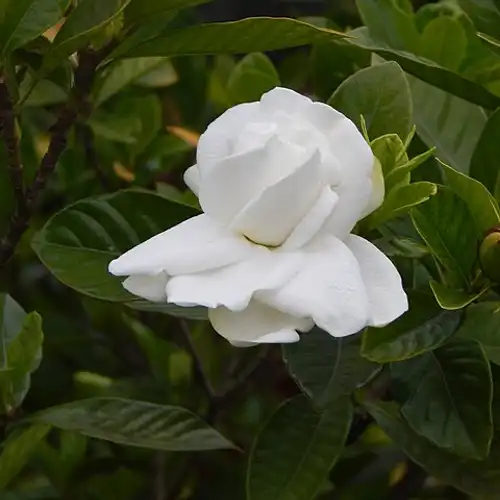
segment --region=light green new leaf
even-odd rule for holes
[[[328,29],[318,28],[308,23],[286,18],[277,18],[255,17],[232,22],[204,24],[174,31],[147,41],[129,50],[123,57],[142,57],[205,54],[216,54],[262,52],[284,48],[305,45],[324,39],[328,40],[346,37],[341,33]]]
[[[432,291],[441,308],[448,310],[456,310],[464,308],[479,298],[489,290],[489,286],[485,286],[478,291],[477,292],[469,293],[465,291],[447,287],[447,286],[441,283],[431,280],[430,285]]]
[[[405,149],[405,145],[402,139],[397,134],[393,133],[391,134],[386,134],[375,139],[371,143],[372,152],[380,162],[385,180],[389,176],[391,172],[408,161],[408,157]],[[388,191],[387,184],[386,185],[386,191]]]
[[[471,159],[470,170],[470,175],[485,185],[491,194],[497,196],[498,190],[500,167],[500,142],[498,139],[498,132],[500,129],[500,108],[489,116],[487,124],[482,131]]]
[[[250,102],[259,100],[262,94],[280,85],[280,78],[271,60],[265,55],[261,53],[254,53],[246,56],[235,66],[229,77],[228,84],[228,89],[234,105],[244,102]]]
[[[479,344],[472,341],[460,340],[449,342],[435,350],[422,356],[392,365],[391,372],[409,396],[401,409],[402,414],[415,432],[428,439],[439,447],[461,456],[483,460],[488,454],[493,432],[493,425],[491,409],[493,386],[489,364]]]
[[[23,46],[28,42],[36,38],[60,20],[63,14],[59,0],[7,0],[4,5],[0,5],[0,9],[3,10],[0,14],[0,55],[5,56],[16,49]]]
[[[470,212],[466,203],[448,188],[442,187],[431,200],[412,210],[412,218],[416,229],[427,245],[435,258],[443,267],[446,271],[446,282],[452,287],[469,289],[471,280],[471,274],[477,258],[478,232],[475,226],[475,221]]]
[[[444,67],[457,72],[466,54],[467,40],[465,31],[459,21],[449,16],[441,16],[433,20],[427,24],[421,36],[420,43],[420,54],[429,59],[434,61]]]
[[[437,188],[435,184],[423,181],[410,184],[403,185],[389,192],[382,205],[365,219],[365,223],[368,228],[375,228],[386,222],[407,212],[414,207],[426,202],[437,193]]]
[[[352,418],[352,406],[347,395],[332,402],[323,412],[317,412],[305,396],[297,396],[280,407],[267,423],[256,439],[250,456],[247,474],[247,500],[310,500],[314,499],[333,466],[342,452]]]
[[[481,182],[479,182],[472,178],[453,169],[445,164],[441,164],[446,177],[448,185],[452,188],[452,190],[466,202],[470,212],[476,221],[477,227],[481,232],[485,232],[500,223],[500,209],[496,200]]]
[[[145,302],[136,299],[122,287],[120,278],[110,275],[107,269],[109,262],[134,246],[188,218],[200,214],[197,210],[189,206],[173,202],[159,195],[150,192],[130,190],[80,201],[65,208],[49,220],[42,230],[37,233],[32,241],[32,246],[40,259],[60,281],[82,293],[100,299],[133,304]],[[180,308],[166,304],[154,304],[155,308],[167,313],[171,310],[182,311],[189,317],[191,308]]]
[[[360,353],[360,336],[350,336],[343,338],[336,338],[315,327],[311,332],[303,336],[300,343],[283,345],[283,356],[289,371],[306,394],[311,397],[316,405],[323,408],[340,395],[349,394],[365,383],[377,372],[379,366],[362,357]]]
[[[490,361],[500,365],[500,302],[487,301],[474,304],[467,308],[465,319],[458,331],[457,336],[464,339],[474,340],[480,343]]]
[[[126,445],[169,451],[198,451],[235,448],[233,444],[193,413],[183,408],[127,399],[102,397],[82,400],[51,408],[30,416],[30,421],[48,424],[61,429],[76,431],[88,436]]]
[[[500,441],[497,435],[492,443],[490,455],[484,460],[466,459],[458,457],[454,454],[441,449],[426,439],[415,433],[407,423],[403,421],[396,408],[392,403],[379,403],[377,405],[365,403],[367,409],[387,435],[414,461],[419,464],[430,473],[430,475],[456,488],[475,496],[480,494],[481,498],[494,500],[497,496],[500,485],[500,469],[498,465],[500,461]]]
[[[407,80],[402,70],[396,62],[386,62],[359,71],[345,80],[337,89],[327,103],[340,111],[356,123],[360,129],[360,118],[362,114],[367,124],[369,138],[376,138],[385,134],[394,133],[405,139],[409,133],[412,123],[412,105],[410,92]]]
[[[385,363],[409,359],[436,348],[452,336],[459,324],[460,314],[456,312],[442,311],[431,296],[421,292],[413,291],[409,295],[410,306],[409,311],[392,323],[382,328],[369,328],[363,333],[361,353],[366,358],[379,363]]]
[[[27,315],[20,305],[8,295],[4,294],[0,294],[0,369],[5,370],[7,367],[7,347],[20,332],[24,321]]]
[[[395,187],[409,182],[411,172],[434,155],[435,148],[433,148],[412,158],[402,165],[398,166],[392,171],[389,174],[385,180],[386,190],[389,190]]]
[[[0,457],[0,490],[2,490],[15,478],[27,463],[35,452],[38,445],[50,429],[50,425],[42,424],[36,424],[24,429],[12,432],[8,437],[3,447]]]

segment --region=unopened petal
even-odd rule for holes
[[[168,275],[162,272],[156,275],[140,275],[128,277],[122,284],[126,290],[135,295],[153,302],[166,302],[166,287],[168,280]]]
[[[369,307],[359,265],[353,254],[344,243],[332,236],[327,236],[312,250],[307,253],[300,272],[286,285],[278,290],[259,292],[255,295],[257,299],[284,312],[302,317],[311,317],[317,325],[335,337],[340,337],[356,333],[366,326],[368,322]]]
[[[346,242],[359,263],[364,284],[367,292],[370,308],[369,326],[383,326],[393,321],[408,310],[408,299],[402,285],[402,281],[398,271],[394,265],[381,251],[368,241],[355,235],[350,235]]]
[[[262,343],[289,343],[299,341],[299,336],[296,330],[306,331],[312,327],[311,321],[304,318],[299,318],[279,311],[256,301],[251,301],[248,307],[242,311],[234,312],[222,307],[215,309],[209,310],[209,320],[216,331],[234,345],[242,347]]]
[[[203,214],[189,219],[174,227],[153,237],[130,250],[111,262],[109,266],[109,272],[117,276],[138,275],[154,275],[164,272],[170,275],[199,272],[220,267],[252,257],[255,251],[255,246],[242,237],[239,237]]]
[[[302,112],[311,102],[309,98],[288,88],[277,87],[263,94],[260,101],[260,110],[266,113],[284,112],[290,114],[297,114]]]

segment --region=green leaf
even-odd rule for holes
[[[420,43],[420,53],[425,57],[436,62],[442,66],[457,72],[466,55],[467,41],[465,31],[459,21],[449,16],[440,16],[428,23],[425,28],[421,36]]]
[[[454,192],[466,202],[470,212],[474,218],[478,229],[485,232],[500,223],[500,210],[498,203],[484,185],[472,178],[453,169],[442,162],[442,167],[446,177],[448,185],[452,188]]]
[[[126,24],[135,24],[144,23],[145,18],[152,18],[162,14],[179,11],[179,10],[191,7],[211,1],[212,0],[131,0],[125,11]]]
[[[485,127],[482,131],[471,159],[470,170],[470,175],[485,185],[489,192],[496,196],[498,191],[500,164],[498,160],[500,157],[500,141],[498,141],[498,132],[500,129],[500,108],[493,113],[489,117]]]
[[[420,235],[432,252],[435,258],[443,267],[446,271],[446,283],[453,287],[469,289],[471,280],[471,275],[477,256],[478,234],[475,223],[466,203],[449,189],[443,187],[426,203],[412,210],[412,217],[415,227]]]
[[[247,474],[247,500],[312,500],[319,491],[329,472],[342,452],[352,418],[352,408],[349,398],[345,396],[335,401],[321,413],[315,411],[305,396],[297,396],[280,407],[258,435],[251,452]]]
[[[60,20],[63,14],[59,0],[7,0],[6,5],[0,5],[0,10],[6,9],[0,13],[0,55],[4,57],[11,52],[36,38]]]
[[[458,331],[457,336],[464,339],[474,340],[480,343],[483,348],[488,359],[494,363],[500,365],[500,302],[490,301],[486,301],[480,303],[471,305],[466,311],[465,319]]]
[[[108,0],[104,2],[101,0],[81,0],[76,7],[70,14],[61,28],[58,32],[53,42],[52,47],[44,58],[42,71],[47,71],[56,65],[60,60],[64,59],[86,45],[94,35],[104,28],[120,15],[130,0]]]
[[[377,372],[379,366],[360,356],[360,336],[351,336],[343,338],[336,338],[315,327],[311,332],[303,336],[300,343],[283,345],[283,356],[290,373],[298,383],[303,391],[311,398],[318,407],[324,407],[340,395],[349,394],[369,380]]]
[[[60,281],[82,293],[98,299],[129,303],[142,302],[137,300],[122,287],[120,279],[109,274],[107,267],[110,261],[134,246],[200,212],[187,205],[175,203],[151,192],[130,190],[80,201],[67,207],[50,219],[41,231],[37,233],[32,241],[32,246],[40,259],[45,265]],[[171,308],[168,304],[154,305],[168,313]],[[182,308],[188,316],[190,308]]]
[[[95,85],[97,89],[95,100],[95,104],[99,105],[129,85],[136,82],[156,68],[160,67],[168,60],[164,58],[159,57],[157,58],[140,58],[118,61],[107,67],[104,73],[100,76]]]
[[[429,147],[436,146],[436,153],[443,161],[459,171],[468,173],[472,156],[479,138],[486,123],[486,117],[484,111],[476,105],[472,104],[410,76],[409,80],[413,99],[414,118],[418,134]]]
[[[20,332],[24,321],[26,317],[26,314],[22,307],[8,295],[4,294],[0,294],[0,364],[0,369],[7,369],[7,347]]]
[[[412,123],[412,105],[409,87],[404,73],[397,63],[388,62],[363,69],[346,79],[337,89],[327,103],[346,115],[360,127],[360,116],[363,115],[367,125],[369,137],[374,138],[390,133],[397,133],[403,140],[409,134]]]
[[[426,439],[415,433],[407,423],[403,421],[392,403],[378,403],[377,405],[371,404],[365,404],[370,413],[384,431],[410,458],[428,471],[430,475],[450,485],[473,495],[489,495],[484,497],[492,500],[497,497],[500,486],[500,469],[498,465],[500,460],[500,440],[496,436],[491,447],[491,452],[487,459],[482,461],[460,458],[453,454],[439,448]]]
[[[45,424],[36,424],[22,430],[12,432],[7,439],[3,447],[0,457],[0,490],[2,490],[15,478],[27,463],[35,452],[39,442],[43,439],[50,429],[50,426]]]
[[[102,397],[82,400],[51,408],[30,416],[30,421],[48,424],[61,429],[76,431],[88,436],[121,444],[168,451],[198,451],[235,448],[233,444],[193,413],[183,408],[127,399]]]
[[[392,60],[396,62],[409,74],[426,82],[431,85],[471,103],[490,109],[496,109],[500,104],[500,98],[482,86],[433,62],[406,51],[397,50],[371,37],[365,26],[349,32],[350,38],[346,39],[346,42],[375,53],[387,60]],[[414,114],[418,110],[414,105]]]
[[[462,290],[453,289],[431,279],[430,286],[435,297],[441,308],[448,310],[456,310],[464,308],[479,298],[489,290],[489,286],[485,286],[477,292],[469,293]]]
[[[228,88],[234,104],[238,104],[244,102],[250,102],[259,100],[262,94],[280,85],[280,78],[272,62],[266,55],[259,53],[254,53],[246,56],[236,65],[230,75],[228,83]]]
[[[414,207],[428,201],[432,197],[436,194],[437,188],[435,184],[423,181],[401,186],[389,192],[382,205],[365,219],[365,223],[368,228],[375,228],[388,221],[404,214]]]
[[[414,157],[403,164],[395,168],[389,174],[385,180],[386,190],[389,190],[402,184],[408,184],[410,179],[410,175],[412,171],[425,162],[434,155],[435,147]]]
[[[385,180],[391,173],[391,172],[408,161],[408,157],[405,149],[405,145],[402,139],[396,134],[392,133],[378,137],[371,142],[372,152],[380,162]],[[389,190],[386,182],[386,191],[390,191]]]
[[[392,374],[403,387],[409,397],[402,407],[401,412],[414,431],[440,447],[461,456],[479,459],[485,458],[488,454],[493,432],[493,426],[491,408],[493,386],[489,364],[479,344],[472,341],[451,341],[433,351],[416,358],[392,365]]]
[[[442,311],[431,296],[425,293],[414,291],[409,294],[410,307],[409,311],[392,323],[382,328],[369,328],[363,333],[361,353],[366,358],[379,363],[386,363],[408,359],[436,348],[452,336],[459,324],[460,314],[456,312]]]
[[[419,45],[419,34],[415,25],[412,12],[401,8],[394,0],[356,0],[356,4],[361,16],[363,22],[369,29],[371,35],[376,39],[383,41],[392,48],[416,52]]]
[[[469,16],[472,20],[477,30],[493,36],[500,39],[500,9],[497,0],[458,0],[460,6]]]
[[[129,50],[124,56],[129,57],[142,57],[205,54],[264,52],[276,49],[306,45],[322,39],[334,39],[344,37],[341,33],[328,29],[318,28],[310,24],[287,18],[274,18],[258,17],[223,23],[215,23],[200,25],[174,31],[145,42]]]

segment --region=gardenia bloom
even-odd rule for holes
[[[240,346],[262,343],[285,343],[300,340],[297,331],[306,332],[315,324],[337,338],[352,334],[368,326],[383,326],[394,320],[407,310],[408,304],[398,271],[387,257],[368,241],[350,233],[357,222],[379,206],[384,197],[383,180],[370,148],[351,120],[329,106],[284,88],[276,88],[262,96],[261,101],[236,105],[211,123],[199,139],[196,164],[185,172],[185,182],[198,197],[204,213],[185,221],[137,246],[110,263],[109,271],[116,276],[127,276],[122,285],[132,293],[151,301],[167,302],[187,307],[197,305],[209,307],[209,318],[215,330],[233,344]]]

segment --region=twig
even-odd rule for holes
[[[185,320],[179,319],[180,332],[183,334],[185,346],[188,351],[191,355],[193,359],[195,372],[206,393],[211,401],[217,396],[203,365],[201,358],[198,353],[193,341],[189,326]]]
[[[152,498],[154,500],[166,500],[167,496],[166,487],[166,479],[165,475],[166,467],[166,457],[165,452],[158,452],[154,455],[153,459]]]

